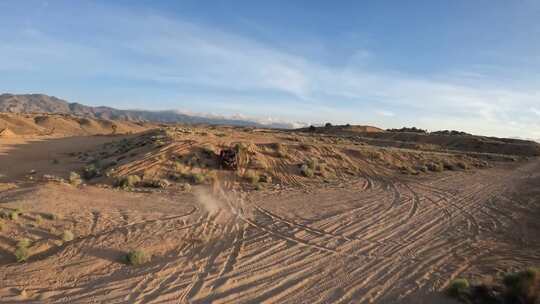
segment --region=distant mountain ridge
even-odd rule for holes
[[[185,114],[170,110],[166,111],[126,110],[122,110],[109,107],[101,106],[92,107],[77,103],[71,103],[67,101],[56,97],[43,94],[12,94],[6,93],[0,95],[0,112],[17,113],[55,113],[68,114],[100,119],[138,121],[147,121],[161,123],[177,123],[200,124],[215,124],[277,128],[292,128],[292,124],[282,123],[272,123],[266,124],[247,119],[234,119],[214,117],[209,117]]]

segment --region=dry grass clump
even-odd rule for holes
[[[68,179],[70,184],[74,186],[78,186],[83,183],[82,182],[81,176],[78,173],[74,172],[70,172],[69,179]]]
[[[444,171],[444,167],[441,163],[435,162],[430,163],[426,164],[426,168],[427,167],[429,171],[436,172],[440,172]]]
[[[464,161],[460,161],[456,163],[456,166],[461,169],[463,170],[467,170],[470,169],[470,166],[466,163]]]
[[[50,213],[42,215],[47,219],[52,221],[57,220],[61,218],[60,215],[58,215],[54,213]]]
[[[316,159],[309,159],[304,162],[304,163],[300,165],[300,172],[303,176],[308,177],[310,178],[314,176],[316,171],[321,169],[323,167],[321,167]]]
[[[426,171],[427,173],[429,169],[428,168],[426,165],[421,164],[414,167],[416,168],[413,168],[417,171],[426,173]]]
[[[244,177],[250,184],[254,185],[258,184],[260,180],[260,176],[257,172],[253,171],[249,170],[251,171],[247,171],[244,175]]]
[[[411,175],[418,175],[419,172],[415,170],[409,166],[402,166],[400,167],[400,171],[402,174]]]
[[[114,183],[114,186],[120,188],[124,188],[124,189],[128,188],[132,188],[136,186],[141,182],[141,178],[137,175],[127,175],[129,176],[125,176],[117,178]]]
[[[285,146],[281,143],[272,143],[271,146],[275,151],[277,157],[282,158],[286,157],[286,151],[287,153]]]
[[[195,184],[201,184],[205,182],[206,180],[206,176],[204,174],[200,173],[192,173],[190,176],[191,181]]]
[[[131,265],[136,266],[141,265],[148,262],[150,259],[149,257],[144,251],[140,250],[133,250],[129,252],[128,252],[125,258],[126,262]]]
[[[139,185],[143,187],[156,188],[165,188],[169,186],[170,186],[170,184],[167,180],[163,179],[145,179],[138,183]]]
[[[302,164],[300,168],[300,171],[303,176],[308,177],[310,178],[314,176],[314,170],[310,168],[307,164]]]
[[[17,221],[19,217],[20,212],[17,210],[13,210],[8,213],[8,218],[13,221]]]
[[[19,241],[16,246],[16,249],[14,253],[17,262],[24,262],[29,258],[30,254],[29,248],[31,244],[31,240],[25,238],[20,240]]]
[[[457,170],[457,166],[452,163],[448,162],[444,162],[443,167],[445,170],[449,170],[452,171]]]
[[[272,181],[272,177],[269,175],[265,174],[261,174],[260,176],[259,174],[259,182],[264,183],[271,183]]]
[[[37,216],[36,214],[35,221],[37,225],[41,225],[43,223],[43,219],[41,215],[38,214]]]
[[[68,242],[73,240],[74,238],[74,233],[69,230],[64,230],[61,237],[64,242]]]

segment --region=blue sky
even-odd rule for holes
[[[502,0],[353,1],[12,1],[0,1],[0,91],[16,93],[39,92],[86,104],[154,110],[175,109],[183,112],[252,117],[264,121],[274,120],[293,122],[370,124],[385,127],[416,126],[432,130],[457,129],[480,134],[540,138],[540,2],[533,0],[506,1]]]

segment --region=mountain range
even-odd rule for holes
[[[256,127],[279,128],[285,129],[294,127],[294,125],[289,123],[281,123],[277,122],[265,123],[258,122],[254,120],[229,118],[223,117],[196,115],[191,115],[172,110],[160,111],[136,110],[124,110],[101,106],[89,106],[78,103],[72,103],[56,97],[43,94],[12,94],[6,93],[0,95],[0,112],[17,113],[55,113],[68,114],[100,119],[138,121],[147,121],[161,123],[213,124],[219,125],[251,126]]]

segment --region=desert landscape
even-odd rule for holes
[[[540,145],[532,141],[477,136],[456,132],[420,132],[416,129],[386,130],[370,126],[330,125],[298,129],[278,129],[244,126],[152,122],[61,113],[24,113],[5,111],[0,117],[0,303],[455,303],[459,300],[477,303],[474,296],[482,291],[495,302],[506,292],[498,283],[503,276],[540,265]],[[529,294],[537,294],[540,279],[537,273]],[[450,297],[448,292],[466,279],[467,284]]]

